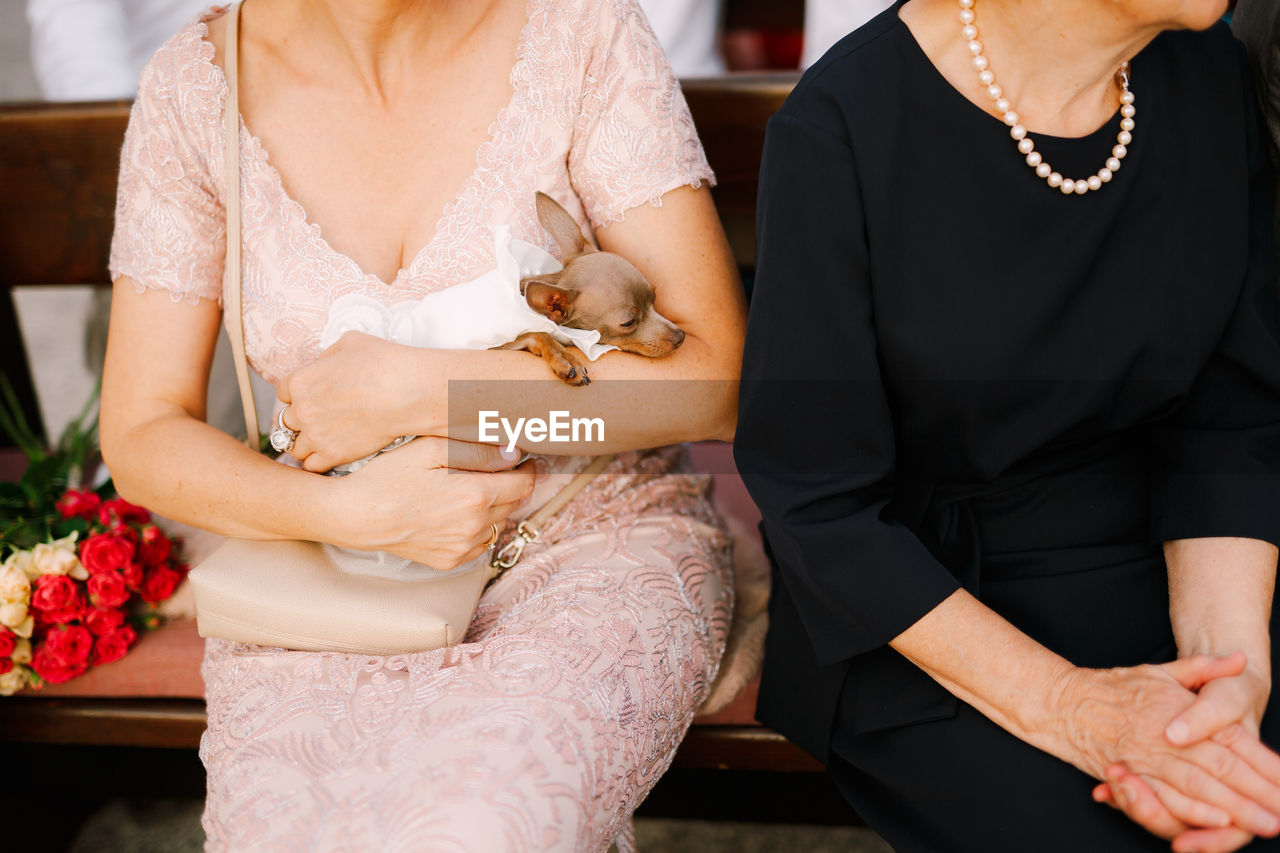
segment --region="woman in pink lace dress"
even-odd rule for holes
[[[546,365],[524,352],[412,350],[352,332],[322,355],[318,341],[330,303],[352,292],[394,303],[470,280],[493,266],[494,227],[556,252],[534,215],[534,191],[552,194],[607,248],[630,258],[656,286],[658,310],[686,330],[685,345],[663,360],[610,352],[591,366],[593,379],[713,380],[642,407],[612,404],[607,446],[571,447],[578,454],[623,450],[618,459],[561,513],[517,565],[487,590],[464,644],[435,652],[385,657],[295,652],[210,640],[204,664],[210,722],[200,750],[210,778],[204,823],[211,850],[601,850],[616,838],[626,846],[631,813],[666,767],[720,663],[732,601],[728,539],[706,500],[706,479],[687,472],[677,441],[731,436],[743,313],[732,262],[704,185],[712,179],[680,91],[634,0],[489,0],[473,3],[360,0],[251,0],[242,10],[240,50],[245,327],[249,361],[287,400],[305,470],[269,462],[203,423],[204,385],[218,327],[225,245],[223,131],[225,21],[215,13],[184,28],[157,53],[142,77],[123,152],[112,271],[116,284],[102,418],[103,449],[122,492],[173,518],[242,538],[306,538],[391,551],[443,568],[482,552],[494,523],[519,514],[537,476],[581,468],[585,455],[540,460],[512,471],[493,448],[447,443],[447,379],[546,379]],[[505,382],[483,404],[518,414],[547,406],[529,389],[556,383]],[[310,473],[365,455],[400,434],[428,435],[339,480]],[[568,406],[600,388],[556,387]]]

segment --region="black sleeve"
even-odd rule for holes
[[[827,665],[882,646],[959,588],[959,584],[911,532],[888,515],[895,470],[894,425],[879,370],[869,274],[868,250],[853,153],[845,140],[791,116],[779,114],[768,125],[757,209],[757,268],[746,340],[735,456],[744,481],[763,514],[763,530],[786,587],[796,605],[820,663]]]
[[[1262,145],[1252,93],[1242,68],[1249,176],[1248,201],[1248,263],[1235,308],[1224,335],[1181,407],[1156,434],[1157,468],[1153,493],[1153,539],[1157,541],[1224,536],[1259,539],[1280,545],[1280,301],[1275,274],[1275,248],[1272,230],[1273,180]]]

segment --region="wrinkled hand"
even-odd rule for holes
[[[1257,740],[1259,724],[1271,690],[1268,676],[1249,666],[1242,652],[1220,658],[1200,657],[1168,666],[1184,687],[1198,692],[1192,704],[1173,719],[1165,729],[1166,740],[1175,745],[1189,745],[1208,740],[1228,748],[1270,780],[1280,779],[1280,759]],[[1123,810],[1130,818],[1158,836],[1173,840],[1174,851],[1220,853],[1237,850],[1252,840],[1254,834],[1239,826],[1232,826],[1230,815],[1205,803],[1191,800],[1159,779],[1136,773],[1121,763],[1106,769],[1107,782],[1094,788],[1094,799]]]
[[[1062,756],[1095,778],[1103,779],[1116,764],[1145,783],[1168,812],[1157,820],[1145,811],[1145,799],[1129,815],[1156,834],[1172,837],[1187,827],[1225,827],[1232,825],[1250,833],[1272,837],[1280,832],[1280,760],[1240,723],[1229,726],[1213,738],[1183,745],[1171,744],[1165,734],[1168,724],[1196,703],[1194,690],[1218,678],[1240,675],[1242,660],[1199,656],[1162,665],[1104,670],[1077,670],[1064,690],[1067,713],[1066,737],[1069,744]],[[1169,817],[1186,826],[1176,827]]]
[[[444,571],[482,555],[491,541],[493,523],[501,527],[530,495],[534,484],[533,464],[527,463],[516,468],[496,447],[427,436],[378,457],[355,473],[333,482],[345,522],[334,543],[358,549],[386,551]]]
[[[277,397],[289,406],[284,415],[285,425],[299,433],[290,453],[309,471],[322,472],[380,450],[408,430],[402,429],[415,398],[407,379],[404,359],[406,347],[360,332],[349,332],[312,362],[277,383]]]

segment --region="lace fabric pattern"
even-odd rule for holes
[[[625,453],[558,515],[518,563],[486,591],[463,645],[428,653],[385,658],[297,652],[209,640],[202,670],[210,721],[200,749],[210,779],[204,824],[209,851],[603,850],[615,839],[628,848],[630,815],[665,769],[720,665],[732,608],[731,543],[707,499],[708,477],[689,473],[681,448]],[[290,195],[259,140],[242,124],[243,285],[247,355],[255,370],[274,382],[319,355],[319,336],[333,300],[352,292],[395,303],[469,280],[492,266],[494,227],[559,254],[536,220],[534,190],[555,196],[583,226],[604,227],[677,187],[713,180],[678,85],[634,0],[531,0],[511,74],[512,96],[476,153],[476,168],[441,214],[434,236],[392,281],[382,281],[333,248]],[[129,276],[140,290],[166,290],[175,301],[220,300],[226,241],[222,119],[226,84],[202,19],[189,24],[158,52],[142,76],[122,154],[116,230],[110,261],[112,277]],[[581,468],[586,459],[538,459],[540,491],[553,487],[553,476]]]
[[[464,644],[449,649],[387,658],[293,652],[209,640],[203,670],[209,702],[209,726],[200,746],[211,784],[204,822],[210,850],[599,851],[627,832],[631,814],[668,765],[716,671],[731,615],[730,542],[705,502],[703,477],[672,472],[681,452],[674,448],[645,456],[637,466],[618,462],[570,504],[520,562],[485,592]]]

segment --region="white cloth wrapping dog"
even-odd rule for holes
[[[504,344],[528,332],[546,332],[565,344],[573,344],[591,361],[618,347],[599,343],[600,332],[562,327],[530,308],[521,292],[521,279],[558,272],[563,266],[541,247],[513,238],[507,225],[494,228],[495,268],[472,280],[428,294],[421,299],[404,301],[388,306],[364,294],[352,293],[334,300],[319,342],[322,348],[329,348],[347,331],[359,331],[408,346],[453,349],[484,349]]]
[[[364,294],[353,293],[337,298],[332,304],[321,337],[321,348],[329,348],[348,331],[361,332],[409,346],[457,349],[485,349],[505,343],[527,332],[548,332],[563,344],[577,346],[591,362],[617,346],[599,344],[600,332],[561,327],[528,306],[521,290],[521,279],[560,271],[562,265],[548,252],[532,244],[512,238],[508,225],[499,225],[494,232],[496,267],[479,277],[430,294],[388,306]],[[386,552],[351,550],[325,545],[343,555],[339,563],[345,572],[405,581],[441,576],[438,570]],[[352,473],[380,454],[407,443],[412,437],[402,437],[385,448],[356,461],[337,466],[329,473],[340,476]],[[461,573],[490,558],[487,554],[451,571]]]

